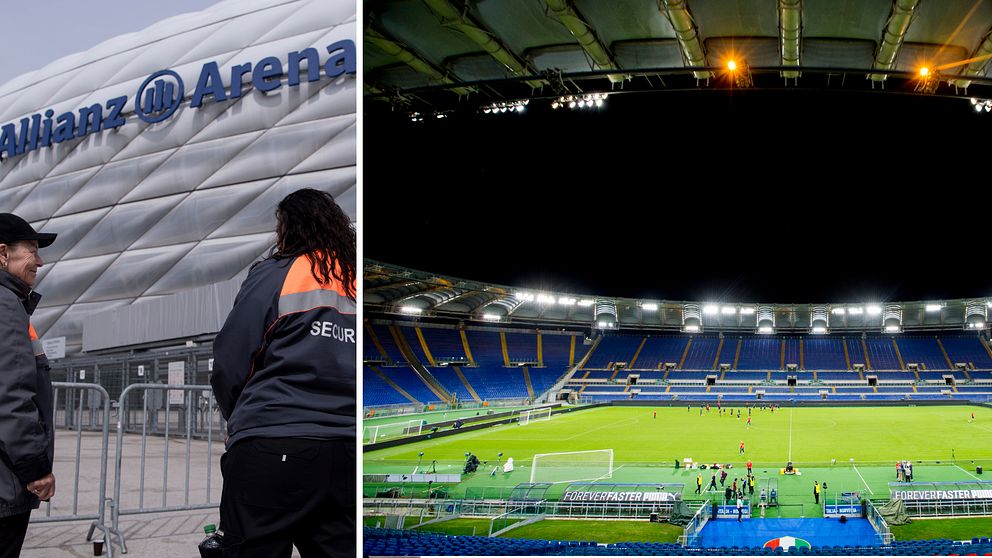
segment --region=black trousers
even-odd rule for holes
[[[253,438],[237,442],[220,458],[224,481],[220,509],[220,528],[224,534],[224,558],[264,557],[269,558],[290,557],[295,544],[303,558],[318,557],[353,558],[356,552],[355,483],[356,458],[354,441],[283,438]]]
[[[21,549],[25,538],[30,516],[30,511],[26,513],[0,518],[0,558],[17,558],[20,554]]]

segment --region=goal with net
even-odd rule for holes
[[[608,449],[538,454],[533,456],[530,483],[563,483],[598,480],[611,478],[613,470],[613,449]]]
[[[518,424],[522,426],[534,421],[543,420],[550,420],[551,416],[551,407],[544,407],[546,408],[533,409],[520,412],[520,415]]]
[[[363,431],[363,443],[370,444],[387,439],[396,438],[406,436],[419,435],[422,431],[423,420],[418,419],[388,424],[371,426],[366,426]]]

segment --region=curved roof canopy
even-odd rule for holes
[[[986,329],[991,298],[918,301],[840,301],[797,303],[778,303],[730,300],[690,301],[647,300],[602,295],[549,292],[447,277],[366,259],[363,280],[364,309],[367,316],[390,314],[463,321],[546,326],[551,325],[590,327],[601,329],[648,329],[695,332],[710,330],[754,331],[759,333],[790,332],[814,333],[878,331],[890,333],[909,331],[963,329],[974,331]]]
[[[606,92],[733,87],[776,87],[871,89],[930,95],[934,94],[991,96],[988,64],[992,51],[992,2],[976,0],[859,0],[855,3],[815,0],[534,0],[366,0],[365,5],[365,95],[385,103],[369,103],[367,110],[403,108],[440,112],[468,104],[478,107],[493,102],[539,97],[555,100],[562,96]],[[737,69],[733,73],[726,68],[732,59]]]

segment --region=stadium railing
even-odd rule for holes
[[[710,509],[711,505],[709,500],[706,500],[694,515],[684,529],[683,535],[679,536],[679,543],[684,546],[691,547],[695,546],[699,536],[709,519],[710,515]]]
[[[870,500],[866,502],[867,518],[879,536],[882,544],[885,545],[891,544],[893,540],[893,536],[887,523]]]

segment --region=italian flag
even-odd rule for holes
[[[787,537],[789,536],[773,539],[765,543],[763,546],[769,548],[781,548],[784,550],[794,547],[799,548],[809,548],[811,547],[810,543],[805,540],[793,537]]]

